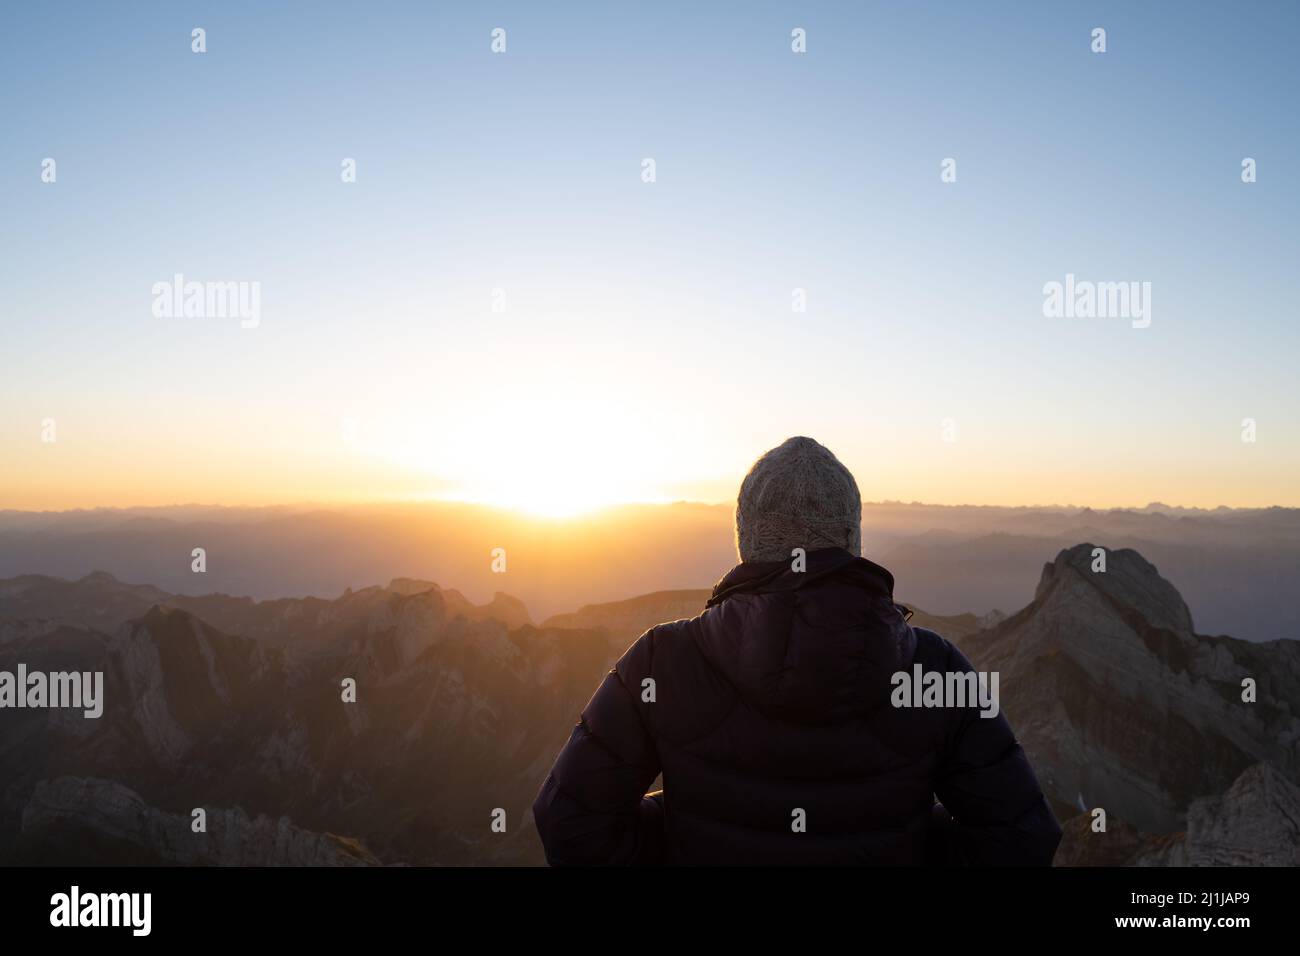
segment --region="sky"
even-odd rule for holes
[[[728,500],[755,456],[795,433],[820,439],[855,472],[864,499],[997,504],[1300,506],[1300,397],[1296,369],[1300,6],[1292,3],[614,3],[121,3],[0,5],[0,509],[462,498],[562,515],[617,501]],[[1044,315],[1046,283],[1150,282],[1149,319]],[[158,315],[156,285],[184,281],[258,283],[257,324],[235,315]],[[1092,52],[1095,27],[1106,29],[1106,52]],[[1242,182],[1244,158],[1255,159],[1257,181]],[[792,51],[794,29],[806,31],[806,53]],[[206,53],[193,52],[193,29],[205,30]]]

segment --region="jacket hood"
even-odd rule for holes
[[[894,577],[887,569],[838,547],[808,552],[806,570],[793,572],[789,561],[745,562],[732,569],[715,585],[701,622],[700,647],[708,661],[728,679],[746,702],[767,714],[802,723],[830,723],[853,719],[889,704],[892,674],[909,668],[915,651],[915,635],[905,620],[910,613],[893,602]]]

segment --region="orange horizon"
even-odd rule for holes
[[[148,502],[74,505],[66,507],[17,507],[0,502],[0,511],[27,514],[69,514],[81,512],[200,509],[215,510],[339,510],[432,505],[461,505],[494,511],[514,513],[528,518],[560,521],[589,519],[604,512],[633,507],[665,507],[688,506],[734,508],[735,499],[666,498],[602,502],[572,513],[556,514],[531,509],[525,506],[451,496],[406,496],[382,498],[359,498],[339,497],[223,502],[198,499]],[[1261,505],[1186,505],[1153,498],[1143,504],[1123,504],[1103,505],[1062,502],[1006,503],[996,502],[948,501],[891,499],[863,500],[862,508],[908,507],[966,509],[1017,509],[1083,511],[1143,511],[1153,507],[1196,512],[1283,510],[1299,510],[1300,505],[1271,504]]]

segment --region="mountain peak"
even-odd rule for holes
[[[441,590],[438,584],[428,580],[406,577],[398,577],[392,579],[385,590],[407,596],[415,594]]]
[[[187,610],[165,604],[153,604],[145,613],[132,620],[126,622],[122,627],[129,633],[146,633],[155,641],[167,641],[190,636],[210,627],[206,623]]]
[[[1035,594],[1035,602],[1041,602],[1063,575],[1072,573],[1089,582],[1113,602],[1137,611],[1152,625],[1181,633],[1194,633],[1191,612],[1175,587],[1160,575],[1156,567],[1133,549],[1108,549],[1089,543],[1082,543],[1060,551],[1054,561],[1045,565]]]
[[[118,579],[112,574],[106,571],[100,570],[95,570],[85,575],[76,582],[80,584],[114,584],[118,583]]]

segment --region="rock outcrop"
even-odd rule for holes
[[[1000,671],[1002,702],[1046,789],[1059,805],[1099,807],[1149,833],[1183,830],[1188,807],[1200,796],[1224,792],[1250,765],[1267,762],[1291,782],[1300,779],[1300,641],[1250,642],[1194,634],[1188,610],[1175,589],[1142,556],[1131,550],[1108,551],[1105,571],[1093,571],[1094,545],[1084,544],[1063,551],[1045,567],[1033,603],[997,626],[956,641],[980,670]],[[1243,680],[1254,680],[1256,701],[1243,701]]]
[[[1091,814],[1081,814],[1063,823],[1064,835],[1054,863],[1065,866],[1300,866],[1300,789],[1267,764],[1258,764],[1245,771],[1223,794],[1194,800],[1187,813],[1187,829],[1169,834],[1144,834],[1120,819],[1109,818],[1105,832],[1093,831]]]
[[[46,864],[64,861],[81,865],[112,864],[252,866],[336,866],[373,865],[379,862],[359,841],[303,830],[286,818],[250,817],[240,808],[202,808],[204,832],[194,832],[194,813],[169,813],[149,805],[137,793],[122,784],[100,779],[62,777],[37,784],[24,810],[16,856],[21,860]]]
[[[1195,800],[1189,810],[1186,837],[1188,864],[1195,866],[1300,866],[1300,789],[1267,764],[1259,764],[1244,772],[1223,795]]]

